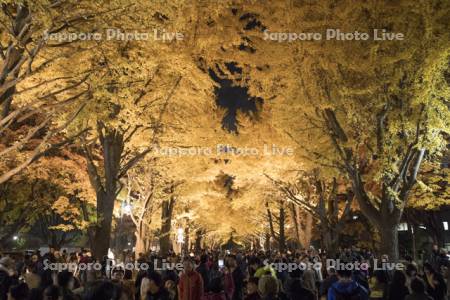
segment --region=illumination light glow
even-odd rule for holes
[[[123,213],[128,215],[131,214],[132,207],[131,204],[127,203],[124,202],[122,208]]]
[[[177,243],[184,243],[184,232],[183,228],[178,228],[177,231]]]
[[[18,236],[13,236],[13,240],[16,240],[14,241],[18,240]]]
[[[400,223],[399,225],[398,223],[397,230],[400,231],[407,231],[408,229],[408,224],[406,223]]]
[[[444,230],[447,231],[449,230],[449,226],[447,221],[444,221],[443,224]]]

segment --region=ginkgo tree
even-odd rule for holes
[[[320,234],[320,239],[324,248],[329,253],[333,254],[336,250],[339,244],[341,232],[346,224],[351,218],[353,198],[353,192],[346,190],[336,178],[328,180],[320,176],[320,171],[316,169],[309,173],[300,172],[295,182],[285,182],[281,180],[270,178],[273,183],[289,201],[298,206],[317,220]]]
[[[72,41],[48,40],[48,34],[66,34],[75,28],[90,28],[94,14],[93,7],[69,1],[51,3],[47,1],[3,1],[0,15],[2,27],[0,40],[2,47],[0,55],[1,66],[0,81],[0,103],[1,107],[0,128],[1,139],[0,156],[3,163],[0,178],[0,183],[4,183],[52,150],[73,142],[80,132],[75,132],[64,139],[55,137],[62,136],[70,123],[74,120],[90,96],[89,87],[85,85],[89,70],[82,65],[67,75],[62,70],[71,68],[71,59],[84,50]],[[68,115],[64,121],[57,118],[62,114]]]
[[[397,228],[420,174],[424,161],[439,161],[446,144],[445,136],[450,130],[448,106],[446,102],[449,92],[447,77],[449,56],[448,26],[442,22],[441,9],[437,9],[431,4],[419,3],[412,5],[402,2],[394,7],[377,10],[367,4],[371,14],[362,25],[360,16],[365,14],[364,10],[351,11],[346,9],[340,12],[363,28],[367,26],[389,26],[405,33],[409,39],[390,43],[380,42],[330,44],[334,45],[334,51],[325,53],[328,49],[314,49],[324,55],[308,56],[308,47],[299,50],[304,60],[299,73],[298,97],[301,101],[288,100],[284,103],[299,115],[287,121],[293,126],[287,131],[304,151],[302,156],[331,169],[337,169],[350,180],[354,194],[362,212],[378,230],[381,236],[381,252],[389,254],[394,260],[398,258],[398,243]],[[417,12],[410,16],[409,11]],[[426,23],[416,22],[423,19]],[[411,22],[404,21],[412,18]]]
[[[0,168],[5,182],[24,170],[31,163],[60,146],[69,137],[82,137],[77,146],[84,154],[96,204],[90,218],[89,235],[95,256],[100,258],[107,252],[117,199],[128,193],[136,204],[133,214],[140,249],[148,249],[150,240],[160,240],[166,253],[175,224],[190,230],[189,238],[197,231],[207,240],[222,243],[232,236],[245,240],[259,238],[268,231],[267,201],[271,215],[283,205],[266,175],[285,184],[297,182],[289,174],[320,169],[323,177],[330,181],[328,192],[333,195],[333,177],[350,184],[360,209],[381,234],[382,251],[398,257],[396,228],[406,206],[429,207],[437,196],[444,205],[447,198],[435,192],[445,180],[438,176],[426,176],[432,162],[439,161],[446,143],[444,133],[449,131],[448,80],[449,43],[447,18],[448,4],[440,1],[421,2],[401,1],[383,3],[344,1],[297,2],[289,1],[190,1],[186,0],[133,2],[128,0],[111,1],[38,1],[24,6],[12,1],[4,1],[6,9],[2,18],[25,33],[33,27],[32,39],[22,39],[20,33],[2,35],[4,69],[2,101],[9,115],[1,121]],[[330,28],[373,32],[374,28],[403,33],[406,39],[389,41],[359,40],[281,41],[267,38],[268,32],[325,32]],[[63,42],[47,41],[37,48],[44,31],[60,21],[64,24],[54,32],[100,34],[100,39]],[[299,240],[299,206],[292,205],[282,207]],[[104,32],[145,32],[149,39],[117,38],[108,39]],[[182,39],[153,39],[155,33],[182,33]],[[41,72],[29,73],[27,66],[31,60],[32,70],[48,60],[54,62]],[[314,200],[296,199],[305,208],[319,209]],[[13,67],[15,54],[24,58],[18,74]],[[207,153],[181,154],[177,152],[207,148]],[[28,122],[16,130],[21,118]],[[239,154],[240,149],[250,149],[250,153]],[[41,109],[41,103],[50,106],[48,111]]]
[[[58,247],[66,235],[75,232],[84,232],[88,225],[81,216],[81,205],[93,206],[92,198],[95,192],[90,188],[89,179],[85,176],[86,165],[82,156],[69,149],[64,149],[43,158],[31,166],[27,170],[0,186],[0,221],[1,225],[0,238],[2,245],[7,245],[8,240],[19,233],[26,233],[36,226],[45,226],[45,235],[41,235],[42,241],[50,246]]]

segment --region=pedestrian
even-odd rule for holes
[[[388,284],[387,272],[383,270],[376,270],[373,275],[369,283],[370,289],[370,299],[373,300],[378,300],[376,299],[384,300],[386,299]]]
[[[338,281],[332,284],[328,292],[327,300],[365,300],[369,299],[367,290],[355,281],[352,278],[352,273],[350,270],[342,269],[337,270]]]
[[[15,270],[15,264],[13,259],[7,256],[0,258],[0,300],[7,300],[7,295],[9,290],[12,285],[14,285],[18,284],[18,280],[16,271]]]
[[[411,289],[412,293],[410,295],[406,296],[405,300],[433,300],[433,298],[426,293],[426,288],[425,284],[423,280],[419,278],[414,278],[411,282]]]
[[[208,263],[208,255],[204,254],[203,253],[200,257],[200,263],[196,270],[202,277],[204,286],[205,292],[207,291],[209,287],[210,277],[210,269]]]
[[[319,291],[319,297],[326,296],[331,285],[338,281],[338,277],[335,268],[330,267],[327,271],[327,277],[321,283]]]
[[[425,263],[423,267],[427,293],[436,300],[444,300],[446,296],[447,292],[447,287],[442,275],[435,270],[430,263]]]
[[[287,293],[289,300],[314,300],[316,299],[316,295],[310,290],[304,287],[302,281],[298,279],[290,282],[289,287],[287,291]]]
[[[228,300],[228,298],[225,292],[224,287],[224,280],[223,275],[219,277],[211,278],[209,290],[209,292],[205,294],[203,299],[206,300]]]
[[[59,300],[60,298],[60,291],[58,287],[54,285],[50,285],[52,286],[48,286],[43,292],[42,297],[41,299],[46,300]]]
[[[123,300],[122,295],[122,290],[120,286],[110,281],[106,280],[97,280],[87,285],[84,295],[83,300]]]
[[[73,274],[67,270],[64,270],[57,274],[57,280],[58,286],[60,289],[60,293],[62,296],[64,300],[73,300],[77,299],[77,298],[73,292],[74,282]]]
[[[258,292],[258,283],[259,279],[256,277],[250,277],[247,283],[247,294],[244,299],[245,300],[261,300],[261,297]]]
[[[189,259],[185,259],[183,262],[183,272],[179,280],[178,288],[179,300],[201,300],[204,292],[204,287],[202,278],[200,274],[194,270],[194,266],[193,262]]]
[[[163,282],[162,278],[160,274],[154,271],[149,271],[143,281],[148,281],[148,284],[144,284],[147,288],[143,291],[146,292],[146,300],[170,300],[170,296],[168,292],[163,286]]]
[[[277,279],[270,275],[263,275],[259,280],[258,284],[258,288],[261,295],[262,300],[275,300],[279,299],[279,284]]]
[[[387,294],[387,300],[404,300],[406,296],[410,295],[409,294],[409,290],[407,286],[406,285],[406,277],[405,273],[401,270],[396,270],[393,275],[393,279],[389,285]]]
[[[232,298],[232,300],[242,300],[243,298],[244,278],[244,274],[243,274],[241,269],[239,268],[237,263],[236,256],[232,255],[229,255],[228,258],[227,263],[227,267],[228,267],[233,279],[234,286],[234,290]]]
[[[27,300],[29,296],[29,289],[26,283],[20,283],[17,285],[11,286],[9,291],[8,300]]]

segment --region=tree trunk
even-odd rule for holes
[[[416,237],[416,233],[417,231],[414,224],[408,223],[408,228],[411,234],[412,242],[412,257],[415,262],[417,259],[417,252]]]
[[[395,222],[394,224],[386,222],[381,224],[381,226],[379,229],[381,240],[381,244],[380,249],[381,255],[386,254],[389,256],[389,260],[394,262],[398,261],[399,257],[398,248],[398,238],[397,225]]]
[[[94,163],[91,150],[85,145],[85,152],[87,160],[89,177],[92,185],[96,189],[97,206],[96,213],[97,223],[93,230],[91,249],[95,258],[101,259],[108,254],[108,250],[110,246],[111,231],[114,206],[119,187],[119,177],[121,160],[124,149],[124,138],[122,133],[118,130],[106,128],[103,123],[99,122],[97,127],[100,143],[102,147],[102,156],[104,168],[103,182]]]
[[[143,225],[141,230],[138,229],[135,234],[136,238],[135,253],[140,254],[138,253],[142,253],[144,254],[148,252],[149,248],[149,246],[147,234],[147,226]]]
[[[332,234],[327,226],[321,222],[320,226],[322,241],[322,247],[327,250],[327,251],[329,254],[332,250]]]
[[[264,250],[266,251],[270,251],[271,249],[271,243],[270,238],[271,240],[271,234],[268,232],[265,233],[265,237]]]
[[[18,5],[17,8],[16,15],[13,21],[10,33],[12,33],[19,42],[17,46],[13,44],[2,50],[8,50],[4,52],[9,52],[3,63],[3,69],[0,78],[0,85],[2,85],[6,82],[16,80],[21,69],[18,65],[21,61],[23,59],[24,49],[29,49],[26,47],[31,41],[29,33],[31,26],[31,18],[29,8],[25,5]],[[10,113],[13,97],[16,92],[16,85],[14,85],[0,93],[0,100],[1,108],[0,119],[6,118]]]
[[[205,232],[201,229],[199,229],[196,231],[195,248],[196,253],[200,253],[202,249],[202,241],[204,233]]]
[[[292,201],[290,204],[291,215],[292,217],[292,221],[294,225],[295,232],[296,238],[298,245],[301,248],[303,246],[301,241],[300,228],[301,225],[300,225],[298,213],[297,209],[298,205],[297,207]]]
[[[97,223],[97,227],[95,227],[95,231],[93,240],[93,244],[91,245],[93,256],[98,259],[101,259],[108,254],[108,250],[110,247],[110,242],[112,223],[113,212],[115,199],[116,199],[115,194],[104,194],[97,196],[97,215],[100,219],[100,222]]]
[[[310,246],[311,241],[312,237],[313,221],[313,217],[310,213],[306,212],[304,213],[305,221],[304,228],[302,231],[302,243],[305,248],[309,248]]]
[[[162,204],[162,215],[161,234],[159,239],[160,245],[160,253],[162,256],[166,256],[172,248],[170,236],[171,230],[171,224],[173,208],[175,203],[175,197],[171,196],[169,200],[164,200]]]
[[[187,256],[190,251],[190,232],[189,223],[188,223],[185,228],[184,235],[183,252]]]
[[[323,119],[327,127],[329,136],[335,149],[343,163],[339,166],[351,179],[353,191],[358,201],[361,211],[374,226],[379,230],[381,237],[381,250],[384,254],[388,254],[393,261],[398,260],[398,238],[397,227],[401,219],[404,209],[407,205],[408,195],[416,183],[418,174],[425,154],[425,149],[416,147],[418,146],[421,133],[422,118],[419,117],[416,126],[416,135],[407,145],[406,149],[401,149],[403,153],[400,166],[397,172],[392,174],[392,179],[387,178],[391,176],[385,176],[380,187],[382,194],[378,199],[381,205],[375,205],[365,188],[365,184],[363,178],[363,170],[360,169],[360,164],[359,157],[353,153],[358,150],[347,146],[348,138],[342,126],[340,125],[335,113],[332,109],[326,108],[323,112]],[[378,113],[377,140],[378,155],[380,155],[380,161],[383,161],[383,155],[390,152],[384,150],[385,141],[384,136],[384,131],[387,126],[388,119],[386,117],[387,107]],[[423,105],[420,112],[421,116],[424,111],[425,106]],[[382,170],[388,173],[392,171],[390,168]]]
[[[278,244],[280,253],[284,253],[286,249],[286,245],[285,226],[285,211],[283,203],[280,200],[279,219],[279,233]]]

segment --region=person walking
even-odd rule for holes
[[[183,267],[184,269],[179,281],[178,290],[179,300],[201,300],[204,291],[204,287],[203,280],[200,274],[194,270],[194,264],[190,259],[186,259],[183,263]]]
[[[387,300],[404,300],[406,296],[410,295],[409,294],[409,290],[407,286],[406,285],[406,276],[404,272],[400,270],[396,270],[393,275],[393,279],[391,283],[389,284],[387,294]]]
[[[163,283],[162,278],[160,274],[154,271],[149,271],[145,279],[143,280],[148,280],[148,286],[147,284],[148,289],[144,292],[146,292],[146,300],[169,300],[170,296],[167,290],[163,287]]]
[[[426,288],[425,284],[423,280],[419,278],[413,278],[411,282],[411,289],[412,293],[404,298],[406,299],[404,300],[433,300],[433,298],[426,293]]]
[[[339,269],[337,272],[338,277],[338,281],[332,284],[328,292],[327,300],[368,300],[368,291],[352,279],[352,272],[349,270],[343,270]]]
[[[0,259],[0,300],[7,300],[8,296],[7,295],[11,286],[16,285],[18,284],[18,280],[17,275],[15,269],[15,264],[13,259],[7,256]]]
[[[446,297],[447,289],[446,284],[444,280],[442,275],[436,271],[430,263],[425,263],[423,267],[424,273],[424,277],[427,289],[427,293],[436,300],[444,300]]]

